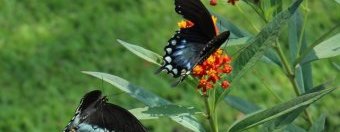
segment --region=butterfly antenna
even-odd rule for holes
[[[115,98],[117,96],[123,95],[127,93],[123,92],[120,91],[120,92],[112,94],[108,97],[110,99]]]

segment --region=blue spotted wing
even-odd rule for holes
[[[119,131],[130,132],[146,132],[146,130],[142,124],[138,120],[138,119],[125,109],[121,107],[107,102],[106,96],[101,96],[101,91],[95,90],[86,94],[82,99],[78,107],[74,116],[69,123],[65,128],[64,132],[111,132],[115,131],[115,132]]]
[[[218,35],[216,33],[215,26],[211,16],[208,10],[204,7],[203,3],[199,0],[175,0],[175,11],[186,19],[193,23],[193,26],[188,28],[182,28],[176,32],[174,36],[168,40],[168,45],[164,48],[165,54],[163,57],[163,65],[155,72],[158,73],[163,70],[172,75],[176,78],[180,77],[179,81],[174,85],[176,85],[186,77],[186,76],[190,74],[192,70],[196,65],[201,63],[215,51],[229,38],[230,32],[226,31]]]

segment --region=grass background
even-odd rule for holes
[[[145,106],[143,104],[122,93],[111,86],[99,80],[81,73],[82,70],[104,72],[120,76],[177,104],[188,106],[194,106],[203,110],[203,102],[193,88],[182,85],[176,88],[170,88],[171,78],[166,75],[154,75],[154,72],[158,67],[142,60],[125,49],[116,42],[118,38],[141,46],[161,54],[166,42],[172,35],[177,28],[177,21],[181,20],[180,16],[175,13],[172,0],[102,0],[98,1],[92,0],[78,0],[74,1],[58,0],[41,1],[37,0],[0,0],[0,121],[0,131],[58,131],[62,130],[71,118],[75,109],[83,95],[88,91],[95,89],[103,90],[110,98],[110,102],[120,105],[128,109]],[[282,98],[286,100],[294,97],[292,86],[288,82],[283,73],[278,67],[264,63],[258,63],[252,70],[245,75],[230,94],[247,99],[265,108],[279,103],[265,88],[271,88]],[[333,1],[309,1],[309,13],[306,27],[307,43],[311,43],[340,21],[340,5]],[[208,7],[223,16],[238,26],[255,35],[256,31],[250,26],[249,22],[253,23],[260,29],[263,24],[255,13],[241,1],[238,5],[248,14],[242,16],[237,8],[221,1],[217,7]],[[322,113],[327,114],[327,131],[340,130],[340,108],[336,99],[340,96],[340,92],[337,90],[309,108],[315,120]],[[314,85],[336,78],[335,85],[339,86],[339,72],[332,63],[340,61],[339,57],[312,63],[314,80]],[[188,131],[166,117],[158,120],[150,120],[142,121],[150,131]],[[243,115],[224,103],[219,110],[220,116],[220,126],[225,129]],[[283,30],[281,34],[281,41],[287,48],[287,31]],[[205,125],[209,123],[201,117],[198,117]],[[303,124],[303,120],[297,120],[298,123]],[[209,0],[203,0],[206,5]]]

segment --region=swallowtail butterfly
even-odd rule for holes
[[[146,130],[142,124],[138,120],[138,119],[125,109],[121,107],[107,102],[107,98],[102,95],[101,91],[95,90],[85,94],[80,103],[78,107],[74,116],[65,128],[63,132],[146,132]]]
[[[176,78],[180,77],[179,81],[173,85],[176,85],[183,80],[186,76],[190,74],[192,70],[196,65],[201,63],[221,46],[229,37],[230,33],[228,30],[218,34],[217,27],[211,15],[200,0],[175,0],[175,11],[182,16],[189,22],[190,26],[185,28],[180,28],[180,30],[176,32],[174,36],[168,40],[168,45],[164,48],[165,54],[163,57],[163,65],[155,72],[158,73],[161,71],[167,71],[167,73],[172,75]]]

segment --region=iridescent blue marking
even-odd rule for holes
[[[188,70],[189,69],[192,67],[191,62],[188,62],[186,66]]]
[[[178,56],[183,54],[183,52],[184,51],[180,50],[173,53],[174,56]]]
[[[177,46],[176,45],[176,49],[182,49],[186,47],[187,46],[182,44]]]

